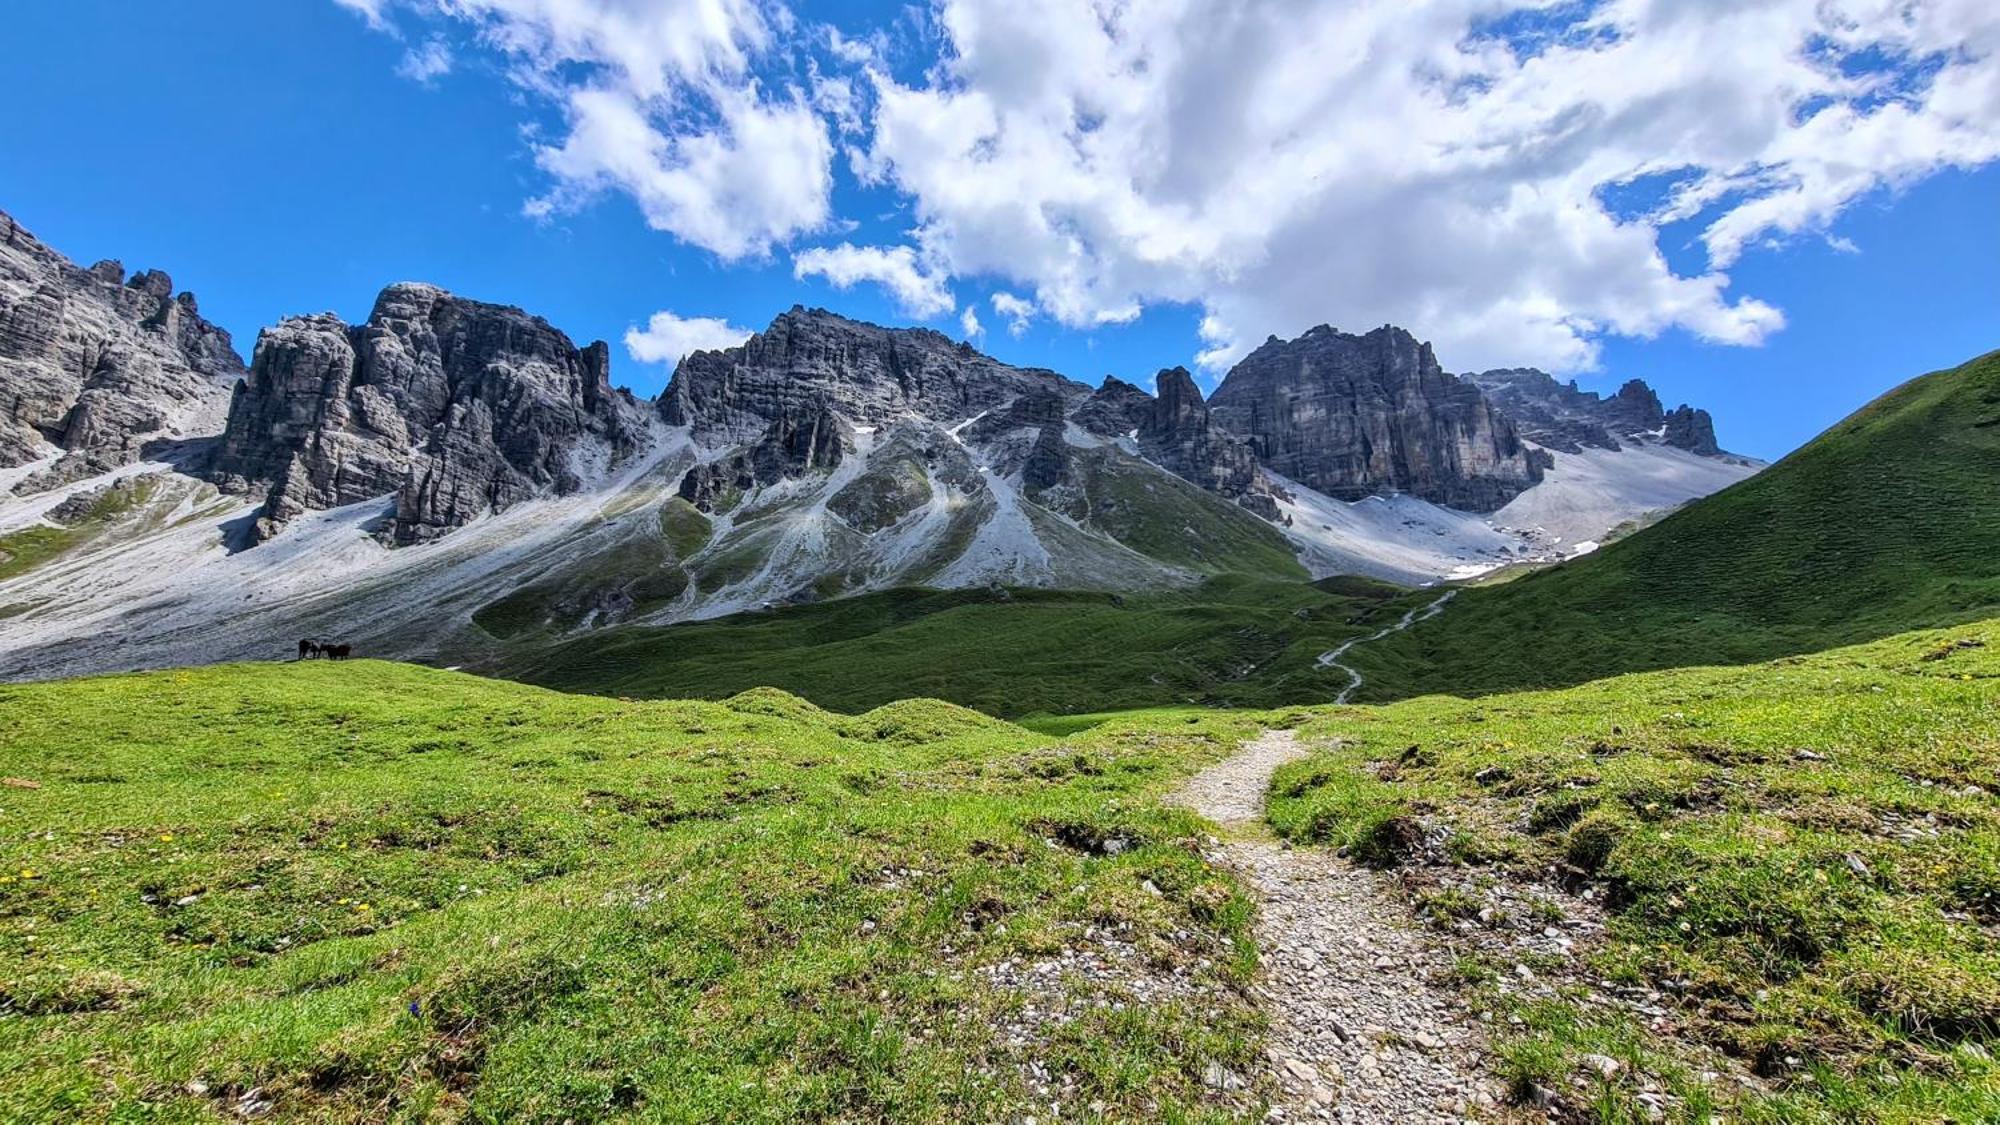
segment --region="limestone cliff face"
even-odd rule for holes
[[[855,321],[822,310],[794,307],[737,348],[693,353],[681,361],[658,406],[668,424],[689,426],[698,435],[721,440],[752,441],[777,419],[807,415],[824,405],[857,425],[885,425],[909,413],[953,425],[1005,405],[1022,394],[1052,390],[1065,395],[1083,396],[1089,389],[1048,370],[1011,367],[930,329],[892,329]]]
[[[397,284],[382,291],[366,323],[351,327],[330,313],[291,318],[260,335],[249,376],[234,397],[215,470],[227,486],[269,488],[256,528],[262,538],[300,514],[392,494],[397,498],[392,535],[399,544],[425,541],[477,517],[543,494],[573,492],[588,472],[618,463],[645,444],[648,424],[642,406],[627,393],[610,388],[608,348],[601,342],[579,350],[562,332],[518,309],[462,299],[428,284]]]
[[[175,293],[168,274],[146,270],[127,279],[122,264],[105,260],[85,270],[42,243],[8,215],[0,211],[0,467],[21,465],[59,451],[59,461],[19,483],[16,492],[33,492],[88,477],[138,460],[147,447],[211,433],[243,368],[227,332],[202,318],[193,293]]]
[[[1430,348],[1402,329],[1387,326],[1359,336],[1321,326],[1290,342],[1272,338],[1232,369],[1208,403],[1215,424],[1248,438],[1263,466],[1338,499],[1353,500],[1393,490],[1473,512],[1494,510],[1540,480],[1545,461],[1523,443],[1513,423],[1495,410],[1477,386],[1443,372]]]
[[[1492,370],[1462,377],[1484,390],[1497,408],[1515,421],[1523,437],[1548,448],[1576,454],[1586,447],[1617,450],[1627,443],[1658,437],[1665,444],[1707,456],[1719,455],[1709,412],[1684,405],[1668,413],[1653,389],[1640,379],[1628,380],[1610,397],[1582,390],[1574,380],[1564,384],[1536,368]]]

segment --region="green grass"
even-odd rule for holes
[[[1609,907],[1609,932],[1559,996],[1536,998],[1513,986],[1513,964],[1470,957],[1461,970],[1481,1007],[1497,1015],[1505,1071],[1524,1089],[1540,1084],[1565,1093],[1585,1052],[1626,1061],[1621,1079],[1591,1085],[1597,1120],[1638,1120],[1636,1068],[1688,1099],[1689,1115],[1728,1094],[1697,1081],[1705,1049],[1769,1084],[1728,1109],[1732,1119],[1755,1121],[2000,1121],[2000,828],[2000,619],[1743,668],[1702,668],[1624,676],[1561,691],[1464,698],[1427,697],[1387,706],[1306,712],[1303,734],[1345,744],[1278,772],[1270,820],[1285,837],[1343,847],[1361,861],[1404,870],[1419,907],[1451,931],[1467,914],[1466,894],[1495,877],[1521,885],[1588,887]],[[1660,984],[1677,1027],[1655,1035],[1639,1020],[1586,1001],[1599,982]]]
[[[0,582],[15,577],[63,555],[101,535],[121,521],[142,512],[156,490],[156,482],[150,477],[141,477],[118,486],[107,487],[89,501],[88,506],[73,518],[29,526],[0,536]]]
[[[1347,584],[1336,594],[1304,584],[1227,577],[1186,592],[1126,596],[1029,590],[898,590],[705,622],[603,631],[555,647],[523,653],[495,671],[556,689],[640,697],[720,698],[754,686],[776,686],[837,710],[854,711],[908,695],[938,697],[1001,716],[1105,711],[1186,704],[1249,707],[1327,700],[1345,681],[1344,675],[1315,667],[1316,656],[1356,633],[1374,630],[1402,613],[1401,590],[1377,584]]]
[[[0,1078],[0,1120],[209,1120],[266,1104],[280,1119],[685,1120],[1001,1120],[1023,1116],[1201,1120],[1236,1110],[1200,1080],[1211,1061],[1245,1072],[1259,1051],[1260,1021],[1239,990],[1254,967],[1247,900],[1200,855],[1201,822],[1152,798],[1253,731],[1247,719],[1198,712],[1107,723],[1064,743],[938,701],[904,701],[850,719],[771,690],[720,703],[639,703],[575,696],[407,666],[362,662],[222,666],[0,689]],[[1195,983],[1203,1000],[1140,1005],[1072,980],[1071,1020],[1030,1046],[1011,1047],[998,1028],[1026,1001],[977,971],[1009,958],[1031,965],[1078,941],[1085,926],[1116,930],[1133,944],[1137,964]],[[1060,1111],[1030,1093],[1031,1061],[1068,1086]]]
[[[1354,663],[1370,677],[1361,699],[1386,699],[1433,691],[1461,694],[1572,684],[1620,672],[1690,665],[1740,663],[1869,640],[1915,628],[1988,617],[2000,604],[2000,352],[1926,376],[1891,391],[1771,468],[1581,559],[1502,584],[1467,590],[1446,613],[1406,633],[1356,651]]]
[[[1302,581],[1309,576],[1279,529],[1237,505],[1178,478],[1142,466],[1127,457],[1101,450],[1076,453],[1093,467],[1083,475],[1084,491],[1080,504],[1068,514],[1148,557],[1208,575],[1235,574]]]

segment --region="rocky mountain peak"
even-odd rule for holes
[[[1625,443],[1658,437],[1668,445],[1709,456],[1719,454],[1708,413],[1684,406],[1672,413],[1666,412],[1656,392],[1641,379],[1629,379],[1608,397],[1581,389],[1574,379],[1564,384],[1536,368],[1492,370],[1462,377],[1482,388],[1500,410],[1514,420],[1526,438],[1548,448],[1575,454],[1586,447],[1617,450]]]
[[[649,440],[644,410],[629,394],[610,388],[608,347],[600,342],[579,350],[565,334],[517,308],[469,300],[428,284],[400,283],[383,289],[365,323],[351,327],[331,312],[288,319],[260,334],[249,375],[232,402],[215,471],[232,488],[269,487],[256,529],[262,538],[302,512],[395,495],[394,539],[401,543],[423,542],[471,519],[541,494],[575,492],[586,474],[618,463]]]
[[[686,426],[712,440],[755,441],[773,422],[826,406],[854,424],[883,425],[908,412],[943,421],[963,421],[1039,388],[1081,397],[1089,389],[1046,370],[1011,367],[928,328],[888,328],[849,319],[824,310],[794,306],[737,348],[693,353],[680,362],[658,408],[669,425]]]
[[[1399,327],[1384,326],[1359,336],[1321,325],[1292,341],[1268,340],[1230,371],[1208,403],[1216,424],[1249,438],[1260,462],[1276,472],[1336,498],[1352,500],[1388,491],[1406,492],[1439,504],[1475,511],[1493,510],[1541,479],[1544,462],[1522,442],[1512,422],[1494,410],[1478,387],[1443,372],[1430,346]]]
[[[213,433],[243,365],[227,332],[201,318],[192,294],[173,295],[172,279],[163,271],[142,271],[127,282],[123,265],[108,259],[85,270],[41,242],[4,212],[0,212],[0,467],[19,465],[60,453],[59,460],[15,486],[18,492],[36,492],[132,463],[154,446]]]

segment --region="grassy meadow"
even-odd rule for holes
[[[1228,751],[1257,726],[1246,716],[1186,712],[1108,723],[1063,743],[951,705],[919,700],[840,717],[773,690],[715,703],[635,702],[569,695],[409,666],[357,662],[228,666],[0,688],[0,1085],[0,1120],[202,1120],[268,1113],[286,1120],[597,1120],[998,1119],[1027,1114],[1187,1121],[1229,1116],[1257,1095],[1205,1086],[1210,1065],[1249,1070],[1261,1023],[1239,990],[1255,968],[1248,899],[1201,855],[1202,822],[1152,800],[1166,785]],[[1044,996],[993,984],[992,966],[1054,964],[1079,948],[1114,969],[1107,978],[1053,973]],[[1063,1013],[1050,1029],[1015,1040],[1028,1003]]]
[[[1341,848],[1359,861],[1403,872],[1413,908],[1464,950],[1459,970],[1474,1006],[1493,1020],[1501,1068],[1523,1099],[1553,1089],[1588,1107],[1583,1120],[1643,1121],[1645,1079],[1678,1097],[1684,1119],[1771,1122],[1985,1122],[2000,1114],[2000,770],[2000,619],[1749,667],[1689,669],[1618,677],[1566,690],[1315,710],[1302,715],[1302,733],[1335,748],[1281,769],[1272,788],[1271,824],[1296,842]],[[1508,937],[1536,933],[1568,912],[1603,912],[1604,937],[1571,961],[1506,953]],[[1621,991],[1649,996],[1664,1020],[1606,1001]],[[1746,1091],[1701,1079],[1704,1070],[1744,1075]],[[1592,1056],[1619,1064],[1609,1078],[1587,1069]],[[1529,990],[1517,965],[1556,987]]]

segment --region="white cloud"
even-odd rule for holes
[[[374,30],[387,30],[389,26],[384,14],[391,0],[333,0],[337,5],[356,13]]]
[[[438,78],[450,73],[454,63],[454,56],[449,46],[442,38],[433,37],[421,45],[406,50],[397,68],[398,76],[425,85],[431,84]]]
[[[1034,313],[1034,307],[1032,303],[1014,294],[1004,291],[994,292],[991,298],[992,305],[999,314],[1008,319],[1008,330],[1011,335],[1018,337],[1024,334]]]
[[[843,31],[795,17],[781,0],[335,0],[394,35],[386,20],[465,30],[507,60],[520,87],[562,109],[567,129],[534,149],[551,184],[523,209],[549,217],[610,192],[631,197],[652,226],[728,260],[763,257],[808,235],[837,238],[859,216],[908,215],[902,246],[833,246],[797,254],[795,275],[880,284],[919,317],[952,312],[955,278],[999,283],[992,308],[1016,335],[1037,315],[1077,328],[1132,320],[1148,305],[1177,302],[1201,309],[1199,363],[1217,370],[1266,337],[1329,322],[1355,330],[1395,321],[1433,340],[1452,369],[1531,363],[1561,371],[1592,367],[1603,339],[1684,331],[1719,344],[1754,345],[1784,326],[1783,312],[1731,283],[1740,256],[1802,235],[1842,246],[1831,226],[1859,200],[2000,157],[2000,7],[1987,0],[1262,0],[934,0]],[[868,213],[845,217],[832,211],[835,149],[867,189]]]
[[[968,304],[961,313],[960,322],[964,338],[969,341],[983,336],[984,328],[977,314],[976,307]]]
[[[956,304],[947,284],[948,279],[920,262],[914,249],[908,246],[880,247],[842,243],[835,246],[807,249],[794,257],[794,276],[801,279],[818,275],[842,290],[864,281],[877,284],[888,290],[906,313],[923,319],[951,312]]]
[[[729,261],[758,255],[829,222],[833,150],[825,123],[800,88],[762,81],[756,68],[796,26],[784,8],[754,0],[399,0],[404,10],[441,26],[463,28],[508,60],[512,79],[527,92],[561,107],[568,133],[535,149],[536,162],[554,181],[549,190],[524,205],[526,214],[542,218],[583,205],[606,191],[622,192],[636,200],[649,225]],[[337,0],[381,26],[387,0]]]
[[[741,344],[753,334],[750,330],[731,325],[721,318],[703,317],[682,317],[664,310],[653,314],[643,330],[636,326],[628,328],[624,336],[625,347],[632,358],[640,362],[676,364],[687,355],[697,351],[727,349]]]
[[[1602,335],[1649,337],[1676,328],[1722,344],[1755,344],[1784,325],[1778,309],[1732,289],[1726,271],[1747,245],[1820,231],[1864,194],[2000,157],[2000,10],[1984,0],[1609,0],[1589,8],[1525,0],[1245,0],[1222,9],[1190,0],[940,0],[941,60],[914,86],[870,70],[876,105],[871,143],[858,170],[913,200],[918,247],[951,276],[992,276],[1032,290],[1039,310],[1072,327],[1129,319],[1145,304],[1172,301],[1204,307],[1202,363],[1223,367],[1270,333],[1292,335],[1323,320],[1360,330],[1393,320],[1434,339],[1452,368],[1532,362],[1560,370],[1592,366]],[[1660,249],[1661,226],[1694,217],[1711,261],[1693,273],[1676,272]],[[1612,209],[1603,196],[1674,177],[1679,187],[1664,206]],[[1508,15],[1556,30],[1506,39],[1490,30]]]

